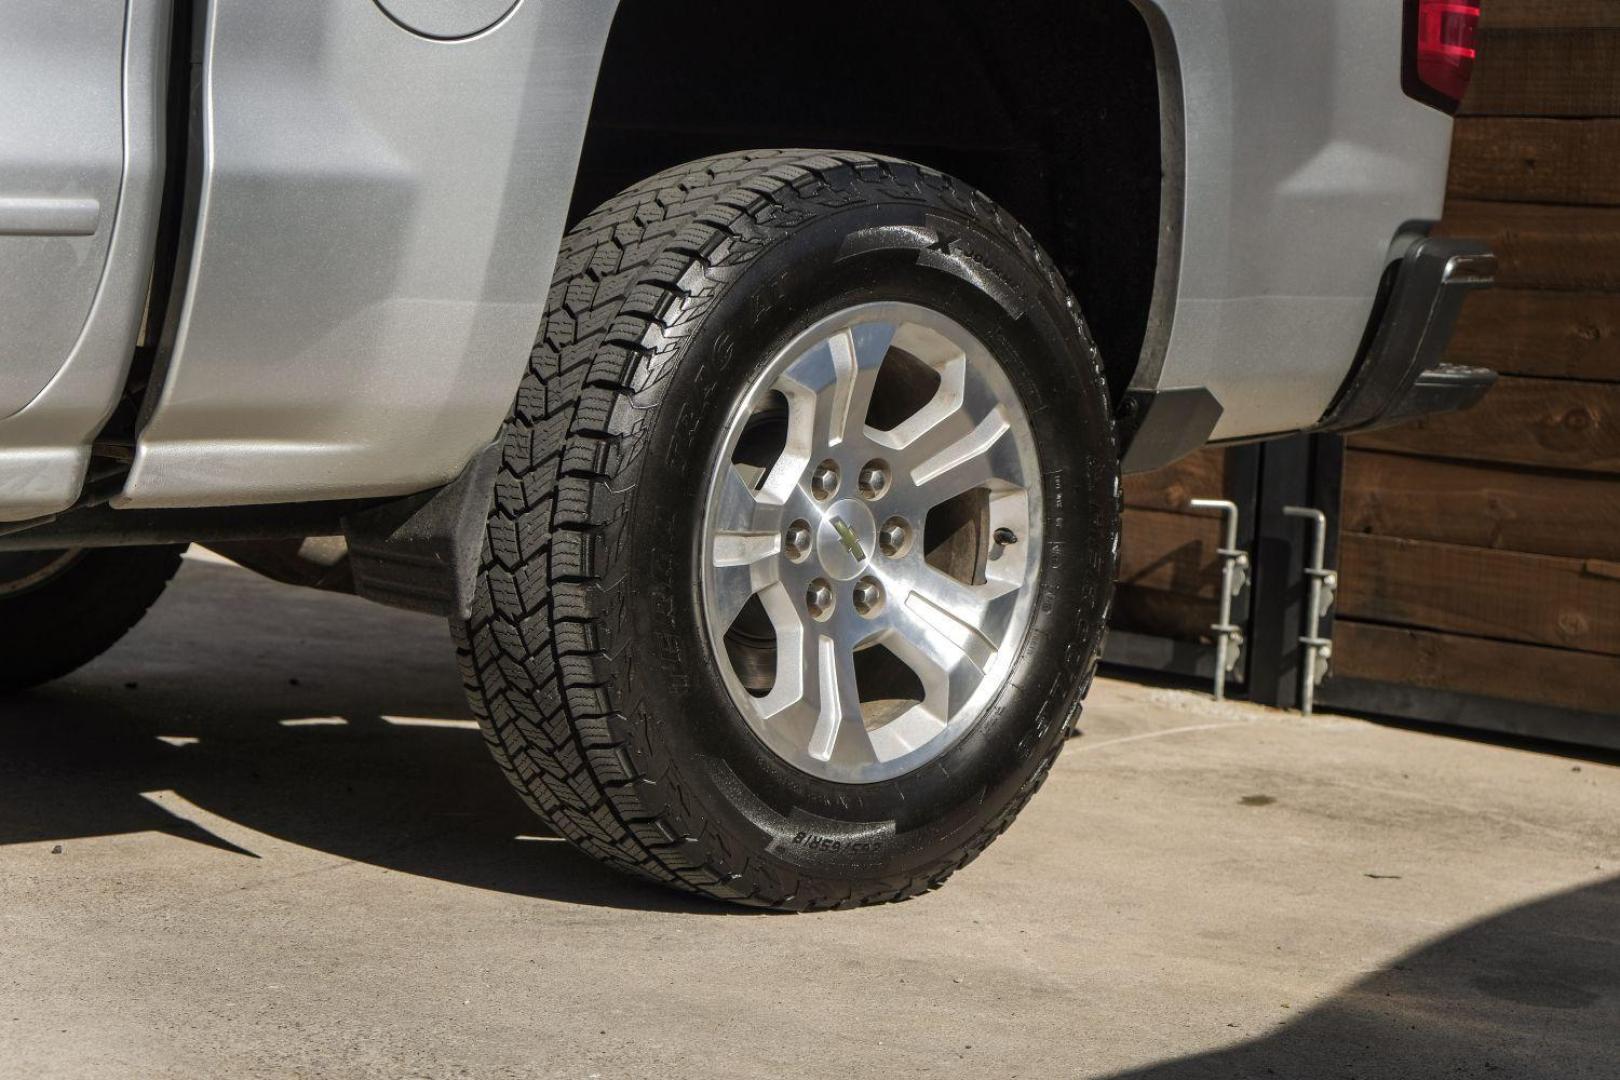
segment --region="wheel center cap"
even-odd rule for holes
[[[862,572],[876,546],[876,524],[870,511],[861,500],[847,499],[831,505],[817,528],[815,546],[820,563],[827,574],[837,580],[851,580]]]

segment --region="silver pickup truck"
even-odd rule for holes
[[[1481,246],[1429,235],[1442,203],[1452,119],[1474,58],[1478,5],[1464,0],[831,0],[793,11],[741,0],[0,0],[0,689],[18,693],[84,665],[137,623],[195,542],[283,580],[334,588],[447,618],[471,701],[497,762],[549,827],[605,863],[712,897],[800,910],[902,899],[937,886],[991,843],[1038,788],[1073,725],[1096,664],[1115,573],[1121,472],[1148,470],[1204,445],[1303,431],[1350,431],[1472,403],[1493,375],[1439,361],[1463,292],[1490,282],[1494,260]]]

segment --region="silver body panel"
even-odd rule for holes
[[[212,0],[202,32],[199,184],[181,260],[183,291],[119,507],[236,505],[404,494],[447,482],[498,430],[528,359],[562,230],[615,0],[483,0],[456,10],[419,0]],[[1137,389],[1207,387],[1223,405],[1217,439],[1295,430],[1318,421],[1343,381],[1367,322],[1390,240],[1403,222],[1440,214],[1451,120],[1400,92],[1400,4],[1392,0],[1135,0],[1153,29],[1165,86],[1166,254]],[[170,9],[166,0],[87,0],[64,7],[35,0],[0,0],[0,98],[27,103],[0,119],[0,521],[37,517],[69,507],[82,486],[91,440],[113,410],[126,379],[149,281],[162,181],[162,101]]]
[[[1170,204],[1170,227],[1179,238],[1179,265],[1160,279],[1159,312],[1169,315],[1168,335],[1152,341],[1133,385],[1141,389],[1208,388],[1225,410],[1212,436],[1222,439],[1298,430],[1319,421],[1342,385],[1367,323],[1391,242],[1403,222],[1440,217],[1449,155],[1451,119],[1403,95],[1400,79],[1401,5],[1395,0],[1144,0],[1162,69],[1170,69],[1173,123],[1165,171],[1180,174],[1179,205]]]
[[[60,9],[53,5],[22,5],[0,37],[0,161],[0,265],[29,267],[30,274],[0,274],[0,414],[10,414],[33,398],[61,365],[85,324],[97,282],[105,265],[124,166],[119,78],[124,37],[123,0],[97,0]]]
[[[438,42],[409,33],[372,4],[303,0],[214,0],[204,33],[204,178],[182,310],[157,405],[142,431],[132,472],[117,507],[165,507],[275,502],[404,494],[446,482],[495,434],[511,402],[541,318],[613,6],[596,0],[524,2],[491,31],[467,40]]]
[[[163,174],[162,102],[168,43],[168,4],[160,0],[88,0],[66,5],[29,0],[0,0],[0,99],[12,107],[0,109],[0,285],[0,520],[28,519],[64,509],[78,497],[88,463],[90,442],[115,407],[127,376],[149,285]]]

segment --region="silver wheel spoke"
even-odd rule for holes
[[[716,616],[729,627],[754,595],[777,579],[776,546],[767,548],[761,541],[776,541],[776,536],[744,537],[723,535],[716,538],[715,562],[712,568],[712,599]],[[748,543],[759,544],[754,550],[760,552],[757,558],[749,558]],[[730,546],[733,540],[742,542],[736,547]],[[722,552],[722,544],[729,550]]]
[[[732,465],[724,476],[714,516],[718,529],[710,534],[708,555],[713,585],[712,596],[717,614],[729,628],[751,596],[778,578],[777,556],[781,550],[780,507],[761,502],[749,488],[739,471]]]
[[[930,507],[976,487],[983,486],[994,480],[1007,479],[1005,463],[999,460],[998,445],[1011,427],[1004,409],[997,407],[976,424],[972,430],[913,466],[910,473],[911,482],[916,487],[920,502]]]
[[[715,532],[750,534],[775,530],[780,519],[781,511],[780,504],[763,501],[749,486],[739,470],[734,465],[728,467],[722,479],[712,522]]]
[[[732,700],[750,727],[773,752],[804,772],[839,782],[863,784],[902,775],[935,758],[974,724],[1005,677],[1034,602],[1042,531],[1039,467],[1028,419],[1001,366],[967,330],[944,315],[911,304],[877,303],[838,312],[805,331],[768,363],[739,404],[711,482],[704,518],[703,598],[705,619]],[[736,457],[743,429],[753,432],[746,457]],[[891,357],[902,366],[880,379]]]
[[[903,459],[917,461],[930,456],[970,432],[974,423],[966,408],[966,378],[968,366],[966,356],[957,355],[944,363],[938,371],[941,382],[931,399],[920,409],[889,432],[869,433],[875,443],[902,452]]]
[[[794,599],[779,582],[762,590],[760,596],[777,636],[777,653],[774,684],[771,690],[756,702],[758,717],[778,727],[790,723],[794,714],[804,712],[812,690],[805,682],[809,670],[804,661],[805,649],[814,647],[815,634],[798,613]]]
[[[784,372],[783,378],[794,386],[814,395],[814,419],[811,424],[813,445],[820,451],[841,446],[862,429],[879,369],[896,329],[891,323],[856,324],[835,332],[806,352]]]
[[[840,738],[865,740],[852,650],[832,636],[821,633],[816,640],[817,704],[816,724],[807,748],[810,758],[825,762],[832,758]]]
[[[987,670],[1003,642],[1019,589],[1015,586],[993,583],[977,586],[965,585],[931,568],[920,576],[903,602],[907,612],[954,646],[981,672]]]

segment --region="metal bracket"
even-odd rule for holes
[[[1224,700],[1227,675],[1238,668],[1244,643],[1243,630],[1232,622],[1232,603],[1247,585],[1249,574],[1249,554],[1237,547],[1237,538],[1239,507],[1230,500],[1192,499],[1188,505],[1194,509],[1217,510],[1222,513],[1224,525],[1223,544],[1217,551],[1222,560],[1222,579],[1218,622],[1210,626],[1217,643],[1216,667],[1214,679],[1214,696],[1216,700]]]
[[[481,552],[501,458],[501,439],[496,439],[471,459],[457,478],[446,486],[388,503],[368,512],[349,515],[344,524],[355,587],[359,596],[392,606],[461,619],[470,618]]]
[[[1324,568],[1327,525],[1326,515],[1318,509],[1296,506],[1283,507],[1284,515],[1310,520],[1312,524],[1311,560],[1304,573],[1310,582],[1307,607],[1307,631],[1299,639],[1304,651],[1300,693],[1301,711],[1307,715],[1313,713],[1315,689],[1327,675],[1332,655],[1332,640],[1319,635],[1321,618],[1336,600],[1338,577],[1337,572]]]

